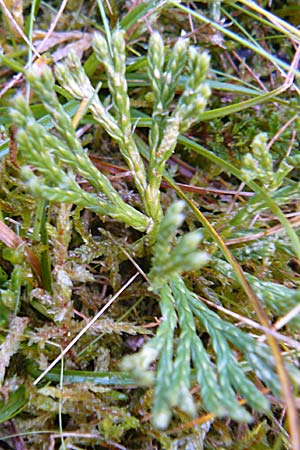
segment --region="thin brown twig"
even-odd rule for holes
[[[267,146],[267,150],[271,150],[270,149],[276,140],[280,139],[279,138],[282,134],[289,126],[289,125],[297,119],[298,119],[298,115],[299,114],[295,115],[284,124],[277,132],[272,138],[269,142]]]
[[[33,384],[36,385],[40,382],[51,369],[56,366],[69,351],[79,340],[86,332],[99,318],[111,305],[120,295],[134,280],[139,274],[138,272],[128,280],[117,293],[110,298],[110,299],[101,309],[82,329],[75,337],[64,349],[52,363],[34,380]]]
[[[252,192],[242,191],[233,191],[222,189],[217,189],[206,187],[199,187],[181,183],[176,183],[183,191],[188,192],[192,192],[198,194],[205,194],[226,195],[230,195],[234,196],[236,195],[244,197],[251,197],[254,195]],[[128,169],[123,167],[119,167],[119,166],[102,161],[100,158],[90,155],[89,157],[93,163],[98,169],[110,172],[115,174],[124,173],[128,178],[132,178],[132,175],[128,173]],[[162,182],[161,186],[165,188],[170,186],[167,180]]]
[[[237,52],[233,50],[233,52],[232,52],[234,56],[246,69],[256,81],[259,86],[261,87],[264,92],[268,92],[268,90],[260,79],[246,62],[243,58],[241,58]]]

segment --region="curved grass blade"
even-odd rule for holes
[[[26,389],[23,385],[15,391],[9,394],[8,401],[4,400],[0,401],[0,423],[6,422],[15,416],[20,413],[20,412],[26,405],[28,400],[26,394]]]
[[[191,9],[175,1],[170,1],[170,4],[174,6],[188,14],[194,17],[201,22],[203,22],[210,25],[227,36],[234,41],[235,41],[247,48],[251,49],[256,53],[270,61],[276,64],[283,69],[287,71],[292,71],[292,73],[298,77],[300,76],[300,72],[292,67],[288,64],[270,53],[262,48],[243,38],[237,34],[224,27],[210,19]]]

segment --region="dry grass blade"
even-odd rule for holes
[[[9,21],[13,27],[18,33],[30,48],[35,55],[36,57],[40,57],[40,54],[31,43],[24,32],[20,26],[16,21],[12,14],[7,7],[4,1],[0,0],[0,5],[4,13]]]
[[[41,53],[43,52],[47,42],[51,35],[55,29],[60,18],[67,4],[68,0],[64,0],[61,5],[57,14],[46,35],[37,49],[34,47],[18,24],[16,22],[9,10],[7,8],[3,0],[0,0],[0,5],[8,19],[14,26],[18,32],[22,37],[28,46],[34,54],[34,59],[33,57],[31,63],[37,58],[41,57]],[[3,96],[19,82],[23,78],[23,73],[19,72],[7,85],[6,84],[0,93],[0,98]],[[29,64],[25,65],[25,69],[29,69]]]
[[[296,36],[299,43],[300,38],[300,34],[298,29],[273,14],[260,6],[258,4],[251,0],[241,0],[240,3],[241,3],[266,17],[268,19],[287,35],[295,35],[292,37],[296,38]]]
[[[295,317],[299,314],[300,310],[300,306],[299,304],[296,306],[291,310],[283,317],[278,320],[274,325],[274,328],[277,330],[285,326]]]
[[[54,31],[59,21],[68,2],[68,0],[63,0],[63,1],[60,6],[59,10],[56,15],[54,20],[51,25],[46,35],[41,43],[38,48],[38,50],[41,54],[44,50],[44,47],[46,44],[51,35]]]
[[[226,240],[225,243],[227,245],[231,245],[240,244],[246,242],[248,242],[279,233],[284,230],[282,225],[278,223],[278,225],[272,227],[267,230],[246,236],[245,236],[238,238],[234,238]],[[289,221],[292,227],[296,228],[300,226],[300,217],[298,216],[291,218]]]

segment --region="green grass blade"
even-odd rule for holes
[[[110,386],[121,387],[125,388],[131,386],[137,386],[137,382],[133,378],[129,377],[127,373],[123,372],[95,372],[89,371],[69,370],[65,370],[63,378],[64,384],[79,383],[90,382],[97,385]],[[50,381],[59,383],[61,374],[60,367],[58,366],[54,368],[44,376],[44,379]],[[37,368],[31,361],[27,365],[27,370],[32,376],[36,378],[41,375],[42,371]]]
[[[290,71],[299,78],[300,72],[290,66],[290,65],[271,54],[267,51],[240,36],[210,19],[195,11],[190,9],[185,6],[174,1],[170,1],[170,4],[178,8],[182,11],[194,17],[199,21],[210,25],[231,39],[237,42],[243,46],[252,50],[256,53],[282,68],[287,71]]]
[[[16,416],[24,407],[27,403],[28,400],[26,394],[26,389],[23,385],[15,391],[10,394],[7,401],[5,399],[0,401],[0,423],[6,422]]]

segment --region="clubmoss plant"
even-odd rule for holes
[[[244,180],[247,183],[253,180],[257,181],[276,202],[277,205],[283,205],[299,198],[299,194],[300,182],[289,179],[288,184],[286,182],[288,174],[294,169],[299,167],[300,163],[300,159],[297,153],[283,157],[279,164],[272,157],[268,142],[266,133],[260,133],[253,139],[252,146],[252,153],[247,153],[242,160],[242,166],[241,173]],[[240,209],[230,223],[234,225],[238,223],[246,223],[251,220],[252,215],[259,211],[267,210],[265,202],[259,194],[255,194],[245,207]],[[274,169],[277,164],[277,170]]]
[[[231,346],[236,347],[263,382],[277,395],[279,383],[268,347],[256,341],[208,309],[188,288],[183,278],[183,272],[200,269],[209,259],[205,252],[198,250],[202,234],[197,231],[185,234],[178,240],[176,235],[184,220],[183,202],[175,202],[164,215],[160,197],[160,186],[166,163],[175,148],[179,135],[198,121],[206,106],[211,92],[206,82],[209,65],[208,54],[188,45],[188,41],[181,36],[167,57],[161,36],[154,32],[150,38],[148,52],[148,72],[153,94],[153,109],[148,151],[149,163],[146,167],[140,153],[130,114],[130,105],[126,77],[126,60],[124,32],[117,30],[105,39],[100,33],[95,35],[93,46],[95,53],[105,70],[112,103],[110,109],[102,102],[75,54],[71,53],[65,62],[57,66],[56,75],[62,87],[74,97],[84,103],[95,119],[118,145],[121,153],[131,173],[144,210],[138,210],[124,201],[105,175],[94,167],[77,136],[72,122],[61,105],[54,91],[54,77],[46,66],[40,75],[30,70],[26,76],[32,88],[52,118],[55,132],[48,131],[39,124],[22,96],[17,97],[10,113],[18,128],[17,138],[23,164],[22,173],[32,194],[50,201],[74,204],[91,210],[102,217],[107,216],[147,234],[152,254],[152,267],[149,273],[150,289],[159,300],[162,318],[155,337],[149,340],[140,352],[123,360],[122,367],[133,372],[141,384],[155,383],[153,421],[156,427],[164,429],[168,426],[175,406],[192,416],[196,416],[197,408],[190,391],[193,382],[197,381],[200,386],[203,403],[208,410],[218,415],[249,422],[252,416],[237,401],[236,394],[242,394],[251,406],[261,412],[268,410],[269,403],[247,375]],[[172,111],[171,106],[175,96],[179,78],[182,73],[187,74],[187,82]],[[213,362],[200,339],[202,330],[209,334],[215,357]],[[78,181],[79,176],[88,182],[94,192],[82,190]],[[149,368],[157,360],[157,373]],[[270,160],[263,164],[270,166]],[[192,373],[191,361],[195,369]]]
[[[292,289],[280,284],[269,281],[263,281],[251,274],[245,273],[245,277],[251,285],[254,291],[264,306],[267,306],[272,312],[274,314],[279,316],[287,314],[290,310],[298,305],[300,301],[300,289]],[[219,273],[226,277],[236,279],[229,264],[222,260],[214,257],[214,264]],[[292,320],[291,325],[298,328],[300,324],[300,318],[298,315]]]
[[[187,41],[181,38],[174,47],[167,65],[164,64],[164,48],[161,36],[154,32],[149,41],[148,59],[149,75],[152,87],[154,102],[149,140],[149,165],[146,169],[137,147],[133,132],[133,126],[131,122],[126,78],[125,43],[123,33],[118,30],[113,33],[110,46],[99,32],[95,36],[93,46],[97,57],[106,69],[108,84],[112,98],[113,113],[111,115],[101,102],[84,71],[78,58],[73,52],[64,64],[59,64],[56,70],[56,76],[65,89],[69,91],[74,97],[83,101],[88,101],[89,108],[94,118],[118,144],[121,152],[133,175],[136,187],[143,201],[145,212],[150,219],[157,225],[160,221],[162,214],[160,200],[160,186],[166,162],[174,150],[180,133],[187,130],[197,119],[205,108],[210,94],[210,89],[204,81],[208,73],[209,58],[206,52],[200,53],[194,47],[188,47]],[[170,112],[170,105],[175,95],[178,80],[184,69],[188,70],[189,76],[187,84],[173,112]]]
[[[149,41],[148,60],[148,72],[152,87],[154,103],[153,105],[152,122],[149,139],[149,161],[148,176],[149,184],[147,188],[147,201],[151,208],[151,215],[159,220],[161,216],[160,195],[159,189],[165,165],[175,148],[180,133],[185,131],[194,123],[205,108],[210,94],[210,89],[205,82],[209,65],[209,57],[207,53],[199,53],[195,48],[187,46],[187,40],[182,38],[177,41],[170,56],[166,67],[164,67],[164,48],[161,36],[157,33],[153,33]],[[173,112],[169,113],[170,106],[174,97],[179,78],[185,67],[188,60],[189,77],[185,88]]]
[[[24,98],[20,96],[16,100],[12,115],[19,128],[18,137],[19,144],[27,163],[35,166],[43,177],[37,177],[29,166],[24,166],[22,170],[23,177],[28,182],[31,192],[38,196],[49,200],[76,204],[90,209],[101,215],[108,215],[144,232],[150,225],[150,220],[144,215],[125,203],[106,177],[95,168],[82,148],[71,121],[61,106],[54,91],[54,80],[50,69],[46,68],[39,78],[33,71],[28,73],[28,80],[35,91],[39,96],[54,120],[54,126],[60,135],[60,138],[48,132],[35,120]],[[78,173],[94,187],[95,193],[85,192],[76,182],[74,173]],[[62,162],[68,165],[67,171],[60,166]]]
[[[170,420],[172,407],[177,407],[191,415],[195,415],[196,408],[189,391],[192,381],[191,360],[195,369],[193,374],[201,388],[202,401],[208,410],[220,416],[228,416],[236,420],[250,422],[252,417],[238,402],[236,398],[237,392],[243,396],[252,407],[261,412],[267,412],[269,405],[268,401],[245,374],[243,367],[237,360],[230,346],[234,345],[244,355],[247,362],[260,378],[276,395],[280,395],[278,378],[275,372],[274,361],[266,345],[259,344],[251,337],[234,326],[220,318],[205,305],[188,289],[180,275],[182,271],[199,267],[207,262],[207,255],[195,251],[200,238],[199,234],[187,233],[171,251],[171,243],[183,219],[181,202],[170,207],[161,223],[158,232],[157,242],[154,247],[153,266],[149,274],[151,286],[159,296],[163,316],[155,337],[146,343],[141,352],[125,358],[122,364],[123,370],[131,370],[143,385],[154,381],[154,373],[150,369],[152,362],[159,358],[155,383],[153,422],[159,428],[166,428]],[[210,336],[216,360],[214,365],[197,332],[198,327],[205,329]],[[174,343],[175,330],[178,326],[179,332],[176,349]],[[184,254],[181,253],[183,241],[189,241],[189,245],[185,246]],[[189,255],[189,264],[187,267],[185,258]],[[289,365],[289,369],[292,374],[294,369]]]
[[[252,143],[252,154],[248,153],[244,156],[242,172],[246,182],[253,180],[257,180],[270,192],[278,190],[281,186],[287,175],[293,169],[299,165],[299,155],[284,157],[281,161],[275,173],[274,168],[274,162],[268,145],[266,133],[259,133],[254,139]]]

